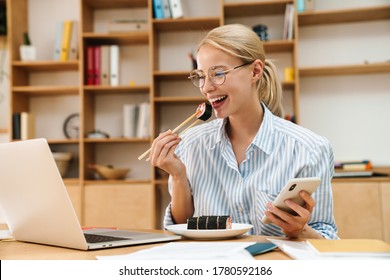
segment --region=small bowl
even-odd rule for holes
[[[130,170],[129,168],[115,168],[111,166],[94,164],[87,166],[92,169],[102,178],[108,180],[115,180],[124,179]]]

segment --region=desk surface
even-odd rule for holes
[[[100,250],[84,251],[44,245],[15,241],[0,241],[0,259],[3,260],[95,260],[97,255],[114,255],[127,254],[163,244],[161,243],[142,245],[104,249]],[[273,251],[262,254],[255,257],[256,259],[273,260],[287,260],[292,259],[278,249],[274,249]],[[225,240],[220,242],[228,241],[247,242],[265,242],[267,241],[265,236],[241,236],[236,238]],[[175,242],[185,242],[190,240],[185,239]],[[206,241],[198,241],[201,242],[208,242]]]

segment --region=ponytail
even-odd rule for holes
[[[262,79],[259,81],[257,89],[260,101],[263,101],[269,110],[276,116],[283,117],[284,114],[282,104],[282,88],[280,83],[275,65],[269,60],[265,58],[265,62],[263,68],[263,72]]]

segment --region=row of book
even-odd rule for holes
[[[335,161],[334,166],[334,172],[335,170],[334,176],[335,178],[350,177],[364,177],[373,176],[374,174],[373,170],[373,166],[370,160],[363,160],[359,161]]]
[[[119,45],[99,45],[97,46],[87,46],[87,67],[86,71],[87,81],[87,85],[104,85],[119,86]]]
[[[55,41],[54,51],[53,58],[54,60],[61,61],[76,60],[78,55],[78,21],[67,20],[65,21],[59,21],[57,24],[56,36]]]
[[[35,118],[33,114],[28,112],[16,112],[18,113],[13,113],[12,120],[12,135],[13,139],[18,140],[25,140],[35,138]]]
[[[286,3],[285,15],[284,22],[283,37],[282,39],[286,40],[290,40],[294,38],[293,34],[294,30],[294,14],[295,10],[293,5],[292,3],[288,3],[287,5]]]
[[[155,19],[174,18],[179,18],[183,17],[183,10],[181,0],[153,0],[153,11],[154,17]]]
[[[150,103],[146,102],[143,102],[139,104],[125,104],[123,107],[123,137],[128,138],[146,138],[150,137]]]

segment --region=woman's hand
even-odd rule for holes
[[[315,200],[305,191],[301,191],[299,194],[300,196],[305,202],[304,206],[301,206],[291,200],[287,199],[285,202],[287,206],[288,206],[298,214],[295,216],[290,214],[276,207],[271,203],[267,203],[268,211],[265,212],[266,216],[276,225],[280,227],[287,236],[291,238],[322,238],[322,236],[316,232],[311,228],[307,225],[312,211],[316,204]]]
[[[176,146],[180,143],[181,139],[177,134],[171,133],[173,131],[169,130],[162,133],[153,141],[149,158],[152,165],[162,169],[171,175],[176,176],[182,173],[185,169],[183,163],[178,159],[174,153]]]

